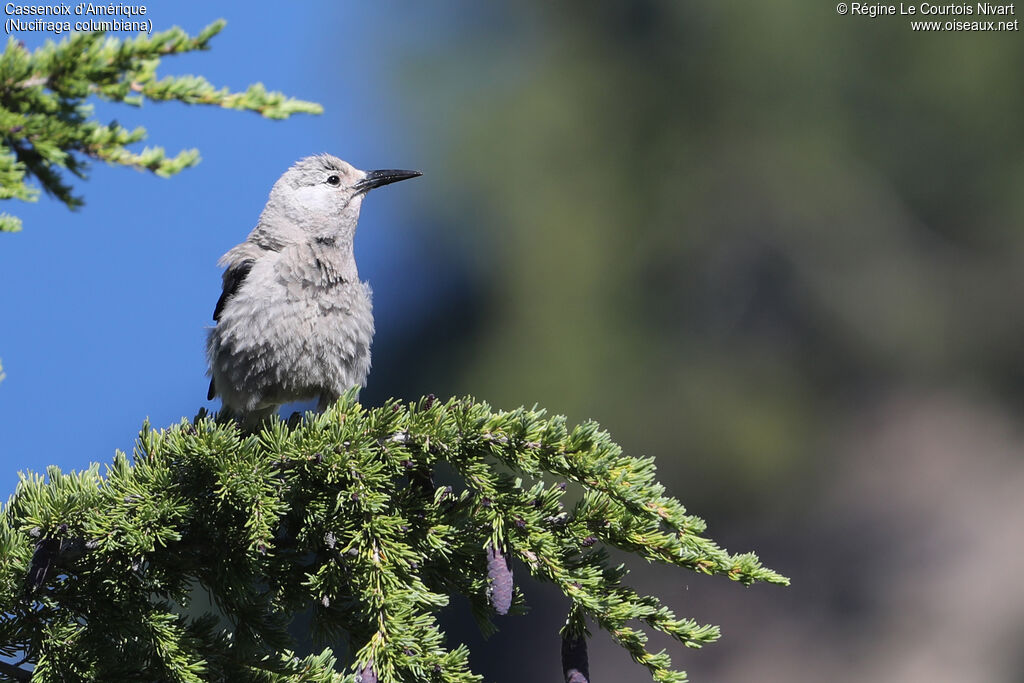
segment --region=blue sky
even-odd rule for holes
[[[0,354],[7,377],[0,386],[0,471],[7,473],[0,492],[5,498],[16,486],[15,472],[54,464],[66,470],[109,461],[116,449],[131,450],[135,434],[146,417],[158,428],[191,416],[206,403],[204,336],[219,289],[218,257],[249,233],[274,181],[297,157],[328,150],[363,168],[421,168],[427,175],[372,197],[365,203],[356,246],[361,277],[374,283],[379,335],[399,334],[415,307],[418,247],[431,238],[416,227],[415,204],[435,181],[409,138],[404,111],[391,96],[386,57],[390,48],[430,32],[413,10],[397,12],[395,3],[246,3],[166,2],[146,5],[157,31],[178,24],[193,34],[220,16],[229,22],[209,51],[164,59],[159,74],[202,74],[215,84],[241,89],[253,82],[325,105],[325,114],[276,122],[250,113],[166,103],[134,107],[97,103],[98,118],[149,129],[147,144],[164,146],[170,152],[198,146],[204,161],[172,179],[97,164],[76,188],[87,204],[74,213],[44,195],[36,205],[8,200],[2,208],[24,219],[24,232],[0,236],[0,287],[4,293],[0,327]],[[30,47],[40,44],[42,36],[22,36]]]

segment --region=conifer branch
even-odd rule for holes
[[[36,681],[86,678],[98,680],[405,681],[476,682],[465,646],[448,649],[435,616],[456,595],[465,596],[486,633],[493,631],[492,615],[522,613],[525,597],[512,584],[511,560],[564,592],[569,616],[561,634],[565,680],[584,683],[589,675],[586,653],[587,621],[604,629],[659,681],[685,681],[665,652],[648,652],[644,627],[667,633],[687,646],[698,647],[719,638],[717,627],[677,618],[657,597],[641,594],[624,583],[628,569],[610,564],[606,548],[618,547],[645,559],[747,583],[789,583],[749,554],[731,555],[701,535],[705,526],[656,482],[653,460],[629,457],[594,422],[567,429],[564,419],[536,410],[495,411],[468,398],[364,408],[350,394],[323,415],[310,415],[292,427],[278,420],[249,436],[205,416],[158,432],[144,426],[132,462],[120,453],[102,476],[98,464],[83,472],[24,476],[11,500],[0,509],[0,657],[24,657]],[[311,608],[314,632],[327,649],[300,659],[286,627],[291,616]],[[185,609],[197,584],[208,590],[232,627]],[[440,465],[456,472],[456,482],[437,486],[432,475]],[[345,644],[352,659],[339,664],[331,648]],[[13,669],[0,666],[0,680],[18,680]]]
[[[168,177],[198,163],[200,154],[193,148],[169,157],[162,147],[147,147],[136,153],[127,148],[146,138],[145,128],[126,129],[115,122],[105,124],[92,119],[93,108],[85,102],[89,96],[140,107],[145,99],[156,102],[173,101],[251,111],[271,119],[283,119],[297,113],[321,113],[321,105],[290,98],[256,83],[238,94],[224,88],[218,89],[200,76],[156,77],[162,57],[209,49],[209,42],[226,24],[219,19],[193,37],[179,28],[123,40],[107,37],[103,32],[74,34],[59,43],[50,42],[30,53],[20,42],[11,37],[0,59],[0,199],[37,200],[39,188],[27,182],[34,179],[43,190],[73,210],[83,203],[63,177],[62,170],[83,179],[90,160],[131,167]],[[0,216],[0,231],[17,231],[22,227],[19,218],[3,212]]]

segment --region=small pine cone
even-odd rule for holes
[[[373,667],[372,661],[369,661],[357,675],[356,678],[357,683],[378,683],[378,678]]]
[[[512,602],[513,588],[513,575],[507,559],[498,548],[488,545],[487,553],[488,581],[489,579],[488,597],[497,615],[506,615]]]
[[[565,683],[589,683],[589,668],[586,639],[582,637],[570,636],[563,636],[561,648],[561,657]]]

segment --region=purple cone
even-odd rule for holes
[[[497,615],[506,615],[512,602],[513,586],[513,576],[507,559],[498,548],[488,545],[488,577],[489,581],[488,594],[491,603]]]

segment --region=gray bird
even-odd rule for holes
[[[225,411],[251,427],[275,411],[283,403],[318,398],[321,411],[351,387],[364,387],[371,363],[370,347],[374,331],[370,286],[359,279],[353,252],[353,241],[363,199],[370,189],[421,175],[417,171],[393,170],[362,171],[331,155],[323,154],[300,159],[275,182],[256,227],[245,240],[223,255],[218,264],[225,267],[222,292],[214,311],[215,326],[209,330],[207,343],[210,383],[208,400],[220,395]]]

